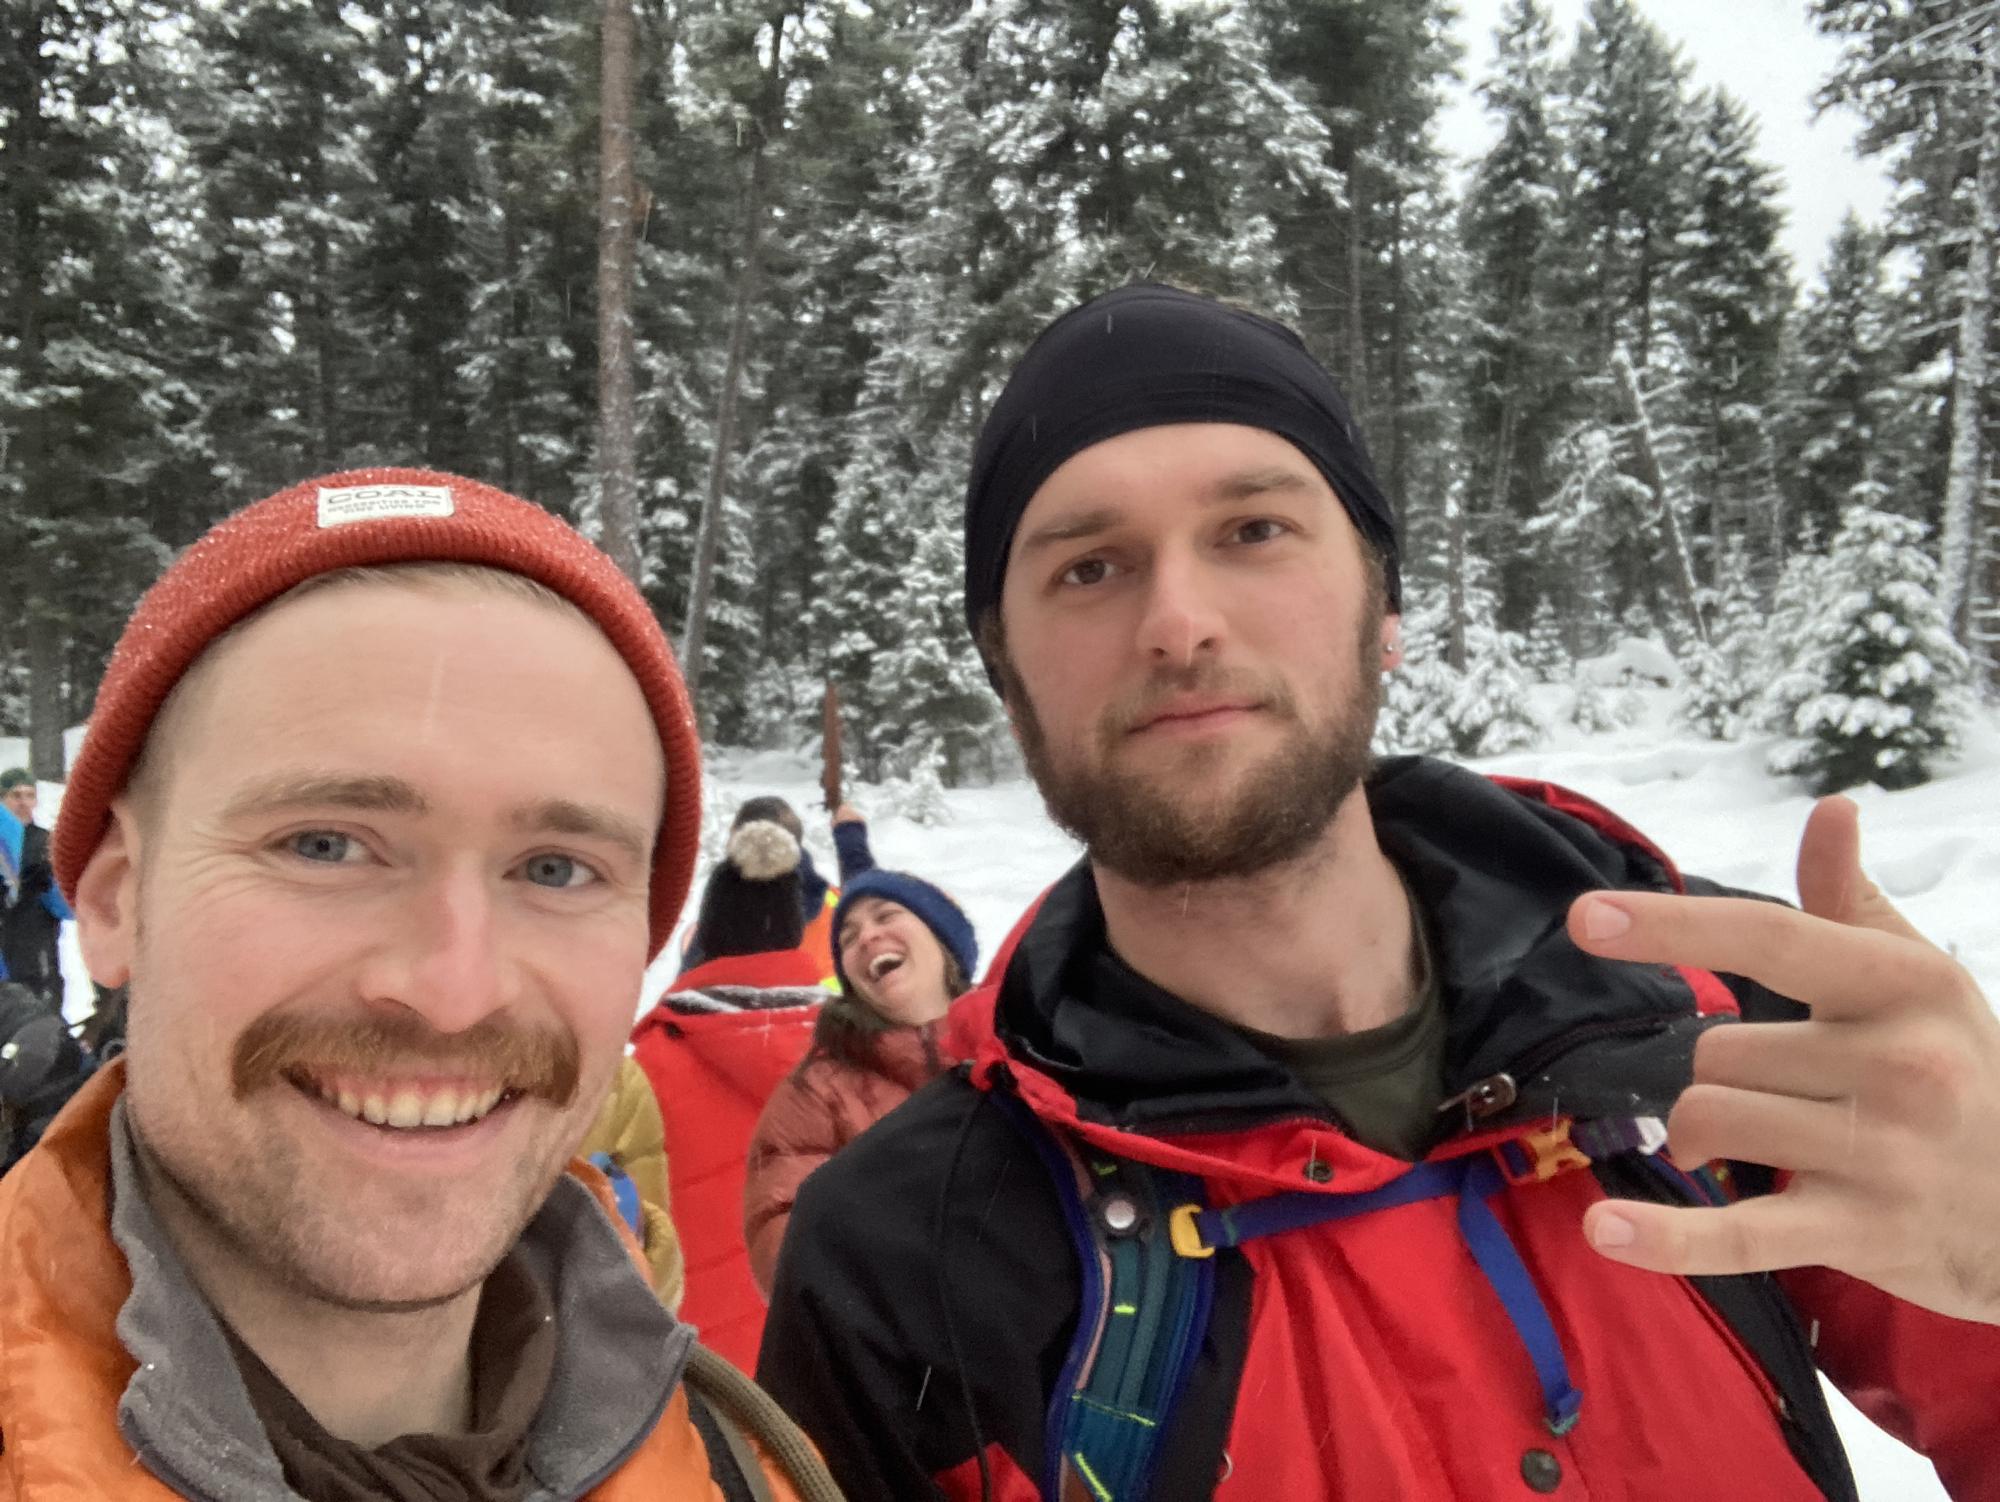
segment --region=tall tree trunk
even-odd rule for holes
[[[2000,694],[2000,465],[1989,471],[1985,487],[1971,603],[1969,607],[1968,642],[1974,654],[1977,686],[1989,700]]]
[[[764,83],[764,107],[751,152],[742,231],[742,256],[733,297],[729,342],[714,426],[714,440],[705,494],[696,537],[693,570],[681,648],[682,672],[698,707],[703,658],[722,512],[735,446],[751,316],[760,279],[770,147],[782,127],[784,13],[771,20],[771,50]]]
[[[636,195],[633,125],[635,26],[631,0],[605,0],[602,16],[599,233],[597,289],[599,372],[598,488],[597,541],[633,582],[641,580],[636,491],[636,408],[634,392],[634,339],[631,309],[635,264]]]
[[[30,599],[25,632],[29,678],[29,718],[30,770],[40,780],[58,781],[64,780],[61,653],[58,625],[38,600]]]
[[[1614,370],[1632,422],[1641,477],[1657,497],[1660,517],[1674,561],[1671,579],[1677,599],[1695,638],[1705,646],[1710,639],[1700,605],[1694,560],[1681,497],[1666,472],[1653,438],[1650,416],[1629,351],[1620,342],[1613,354]]]
[[[1363,150],[1357,146],[1352,155],[1347,174],[1349,205],[1348,263],[1347,376],[1346,396],[1357,426],[1366,429],[1365,414],[1368,409],[1365,311],[1363,294],[1365,194],[1363,176]]]
[[[1996,185],[2000,185],[2000,23],[1986,28],[1981,51],[1981,86],[1973,96],[1982,101],[1974,174],[1974,197],[1966,263],[1961,273],[1952,420],[1942,525],[1940,599],[1946,618],[1963,641],[1969,639],[1975,547],[1974,528],[1983,473],[1981,431],[1988,381],[1988,346],[1995,268],[1996,241],[2000,241],[2000,202],[1996,202]]]
[[[1444,500],[1447,586],[1447,661],[1454,670],[1463,673],[1468,665],[1468,611],[1466,521],[1464,504],[1459,484],[1455,481],[1448,486]]]
[[[1409,493],[1407,428],[1412,402],[1406,388],[1408,373],[1406,315],[1408,296],[1404,267],[1403,218],[1404,198],[1398,195],[1391,210],[1390,323],[1387,333],[1390,356],[1389,383],[1390,406],[1385,426],[1390,449],[1384,471],[1388,480],[1390,505],[1400,533],[1406,526],[1406,497]]]
[[[2000,465],[1986,471],[1986,489],[1974,531],[1972,551],[1972,589],[1966,605],[1966,646],[1972,649],[1972,671],[1976,688],[1988,701],[2000,697]]]
[[[1525,259],[1510,284],[1501,322],[1506,332],[1506,351],[1496,389],[1500,404],[1493,445],[1493,457],[1483,516],[1478,519],[1487,536],[1495,540],[1494,552],[1501,563],[1501,610],[1531,611],[1529,600],[1513,598],[1512,591],[1519,578],[1518,564],[1525,551],[1517,528],[1511,525],[1512,511],[1510,500],[1521,412],[1520,379],[1524,348],[1534,324],[1536,287],[1532,260]]]
[[[521,352],[527,332],[527,300],[519,282],[522,252],[518,221],[520,207],[513,193],[515,133],[510,125],[501,147],[501,179],[509,196],[501,209],[502,227],[501,268],[506,284],[502,350],[496,375],[501,485],[505,492],[518,495],[522,490],[520,430],[528,382],[523,371]]]
[[[334,468],[340,448],[340,418],[337,365],[334,346],[334,254],[318,208],[329,201],[323,145],[328,133],[323,103],[315,97],[311,103],[310,145],[305,163],[306,201],[312,206],[308,251],[312,280],[302,300],[307,323],[306,337],[313,352],[312,388],[308,402],[311,453],[306,467],[310,473]]]
[[[47,418],[41,401],[47,379],[43,307],[42,193],[51,185],[41,160],[44,129],[42,86],[50,67],[44,48],[43,8],[31,7],[13,42],[19,91],[11,101],[16,133],[8,145],[8,175],[16,250],[14,316],[21,390],[30,401],[20,416],[14,456],[29,509],[67,489],[52,469]],[[30,770],[39,779],[63,779],[60,653],[55,627],[43,592],[44,572],[30,550],[28,558],[16,560],[26,590],[15,617],[26,639],[28,675]],[[18,550],[26,545],[28,534],[17,532],[11,543]]]

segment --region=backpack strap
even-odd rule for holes
[[[1789,1297],[1770,1273],[1690,1276],[1686,1280],[1732,1331],[1778,1392],[1780,1426],[1795,1459],[1829,1502],[1859,1502],[1848,1454],[1834,1421],[1818,1371],[1812,1340]],[[1766,1171],[1742,1165],[1708,1165],[1689,1172],[1650,1150],[1592,1156],[1592,1170],[1608,1195],[1675,1205],[1726,1204],[1731,1198],[1770,1192],[1772,1186]]]
[[[711,1477],[721,1491],[724,1502],[773,1502],[772,1495],[738,1431],[724,1421],[702,1396],[690,1388],[686,1391],[689,1416],[702,1442]]]
[[[1151,1492],[1163,1437],[1202,1344],[1214,1296],[1213,1263],[1177,1254],[1167,1225],[1174,1208],[1202,1203],[1200,1180],[1095,1152],[1052,1130],[1004,1091],[989,1096],[1036,1150],[1057,1192],[1081,1274],[1080,1315],[1046,1414],[1041,1495],[1048,1502],[1084,1497],[1094,1502],[1135,1502]]]
[[[841,1502],[842,1493],[812,1442],[771,1397],[722,1357],[698,1342],[690,1348],[681,1381],[710,1461],[712,1475],[730,1502],[775,1502],[759,1450],[788,1482],[800,1502]],[[711,1428],[720,1444],[711,1441]]]

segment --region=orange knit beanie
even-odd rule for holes
[[[649,704],[665,756],[667,789],[650,885],[650,951],[655,956],[665,946],[685,900],[696,860],[701,818],[700,753],[694,721],[675,657],[646,600],[605,554],[547,511],[484,484],[441,473],[412,469],[367,469],[307,481],[241,510],[213,527],[182,554],[140,601],[116,645],[65,792],[51,847],[55,872],[64,894],[74,900],[77,879],[108,828],[110,804],[123,788],[162,705],[175,685],[212,641],[245,617],[307,579],[346,568],[409,562],[455,562],[489,566],[531,578],[571,601],[596,623],[629,667]]]

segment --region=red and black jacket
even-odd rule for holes
[[[1560,1334],[1585,1402],[1576,1427],[1558,1438],[1543,1424],[1533,1372],[1442,1203],[1409,1204],[1222,1251],[1203,1346],[1159,1448],[1157,1498],[1432,1499],[1545,1495],[1581,1499],[1755,1497],[1771,1502],[1852,1495],[1812,1371],[1815,1361],[1865,1409],[1932,1457],[1956,1497],[2000,1497],[2000,1456],[1990,1444],[2000,1331],[1933,1316],[1826,1270],[1695,1282],[1624,1269],[1587,1249],[1579,1222],[1606,1186],[1587,1170],[1508,1188],[1496,1207]],[[1318,1097],[1231,1028],[1136,976],[1110,953],[1087,866],[1054,886],[1006,962],[956,1017],[973,1063],[920,1092],[804,1183],[779,1264],[758,1376],[818,1442],[850,1496],[1033,1499],[1043,1470],[1050,1399],[1077,1321],[1081,1280],[1049,1173],[988,1092],[1008,1091],[1041,1119],[1107,1152],[1199,1178],[1216,1206],[1307,1187],[1362,1194],[1408,1167],[1349,1139]],[[1447,1013],[1449,1111],[1431,1158],[1481,1151],[1563,1119],[1664,1116],[1688,1080],[1695,1037],[1738,1012],[1761,1021],[1801,1016],[1801,1008],[1742,979],[1599,960],[1570,944],[1563,922],[1573,898],[1595,888],[1719,891],[1682,878],[1645,839],[1588,801],[1541,784],[1499,784],[1438,762],[1402,758],[1382,765],[1368,787],[1378,839],[1427,911]]]

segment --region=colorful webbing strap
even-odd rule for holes
[[[1486,1202],[1509,1184],[1501,1162],[1494,1154],[1476,1153],[1457,1158],[1419,1164],[1375,1190],[1353,1195],[1292,1190],[1223,1209],[1202,1210],[1192,1205],[1177,1206],[1171,1217],[1174,1244],[1183,1257],[1206,1259],[1219,1247],[1234,1247],[1255,1239],[1432,1199],[1456,1198],[1458,1228],[1471,1255],[1499,1299],[1534,1368],[1542,1395],[1545,1424],[1554,1435],[1565,1435],[1577,1421],[1582,1397],[1570,1379],[1567,1361],[1547,1310],[1508,1233]]]

